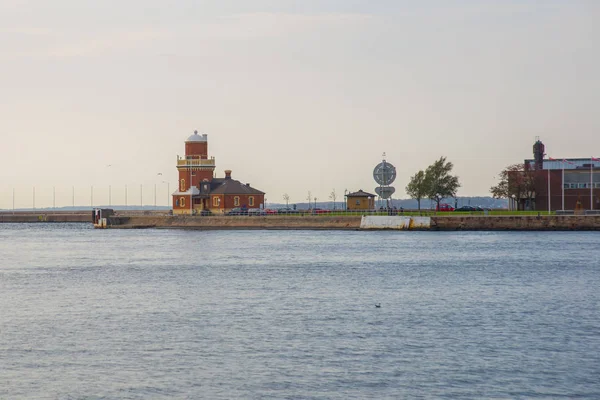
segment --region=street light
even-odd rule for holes
[[[347,212],[347,194],[348,190],[346,188],[344,191],[344,201],[345,205],[344,207]]]
[[[171,205],[170,204],[171,197],[170,196],[170,183],[167,181],[163,181],[160,183],[166,183],[167,185],[167,206]]]

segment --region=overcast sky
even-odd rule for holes
[[[113,186],[113,203],[124,203],[124,186],[129,186],[129,202],[139,202],[139,185],[144,184],[144,203],[152,204],[154,184],[158,184],[159,204],[167,203],[167,183],[173,191],[177,179],[176,156],[184,153],[184,141],[195,129],[208,134],[210,154],[216,157],[218,178],[231,168],[233,177],[266,192],[268,202],[283,202],[282,195],[288,192],[292,202],[305,201],[309,189],[318,200],[326,200],[334,187],[340,200],[345,189],[374,191],[372,171],[384,152],[397,169],[396,197],[404,198],[409,177],[443,155],[453,162],[462,185],[459,196],[487,195],[497,173],[506,165],[531,157],[534,138],[540,136],[551,158],[600,156],[599,2],[578,0],[435,0],[427,1],[377,0],[205,0],[100,0],[1,0],[0,5],[0,208],[12,208],[12,189],[17,193],[17,207],[31,206],[32,186],[36,186],[36,206],[52,205],[52,186],[57,188],[57,205],[71,205],[71,188],[75,185],[78,204],[90,204],[90,187],[94,185],[95,203],[107,203],[108,184]]]

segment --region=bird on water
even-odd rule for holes
[[[381,308],[381,303],[376,303],[375,306],[377,308]]]

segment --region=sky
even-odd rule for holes
[[[532,144],[539,135],[550,158],[600,156],[600,78],[599,28],[600,2],[577,0],[430,0],[417,2],[405,0],[213,0],[115,0],[93,1],[71,0],[1,0],[0,9],[0,208],[12,208],[14,190],[16,207],[31,207],[35,188],[35,206],[107,204],[110,185],[112,203],[124,204],[126,186],[129,203],[153,204],[155,184],[158,204],[165,205],[177,182],[176,157],[184,154],[184,141],[195,130],[208,134],[210,156],[216,157],[216,178],[231,168],[232,177],[266,192],[267,202],[282,202],[286,192],[292,203],[306,201],[309,192],[320,201],[327,200],[334,189],[340,202],[345,191],[374,191],[373,169],[383,156],[397,168],[394,198],[406,198],[405,188],[411,176],[443,155],[453,162],[461,183],[458,196],[486,196],[503,167],[532,157]]]

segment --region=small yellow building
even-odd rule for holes
[[[353,193],[346,194],[347,210],[371,210],[375,209],[375,199],[376,195],[365,192],[362,189],[358,191]]]

